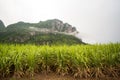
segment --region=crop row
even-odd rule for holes
[[[34,73],[48,73],[53,72],[57,74],[64,75],[65,75],[69,74],[74,76],[75,77],[85,78],[92,77],[104,77],[106,76],[111,77],[109,76],[115,77],[119,77],[120,75],[120,44],[118,43],[114,43],[116,44],[110,43],[112,44],[86,45],[75,45],[69,46],[65,45],[61,46],[49,46],[45,45],[43,46],[39,46],[27,44],[28,45],[10,44],[0,44],[0,77],[6,77],[16,75],[21,77],[25,75],[35,76],[34,75]]]

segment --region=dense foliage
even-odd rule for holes
[[[31,44],[44,45],[48,44],[46,45],[59,45],[66,44],[70,45],[77,44],[85,44],[85,43],[81,41],[83,40],[76,38],[78,37],[72,36],[74,35],[67,34],[67,31],[72,31],[71,33],[77,30],[76,29],[76,28],[66,23],[64,23],[61,21],[57,19],[52,19],[54,20],[41,21],[38,23],[28,23],[20,21],[20,22],[8,25],[7,27],[3,29],[3,23],[4,22],[0,21],[0,43],[12,43],[25,44],[29,44],[27,43]]]
[[[0,32],[4,30],[5,28],[5,27],[4,23],[0,20]]]
[[[119,77],[120,75],[120,44],[118,43],[114,44],[110,43],[112,44],[92,45],[74,45],[70,46],[66,45],[58,46],[38,46],[29,44],[25,45],[15,44],[0,44],[0,75],[1,77],[5,77],[11,75],[15,75],[20,76],[29,75],[29,76],[34,74],[35,73],[41,73],[46,72],[46,73],[50,72],[54,72],[58,74],[64,75],[69,74],[73,75],[75,77],[87,78],[90,77],[106,77],[104,76],[111,77]]]
[[[70,45],[77,44],[86,44],[83,42],[81,42],[83,41],[71,35],[60,34],[50,33],[49,34],[43,33],[36,33],[35,35],[31,35],[27,32],[22,33],[20,32],[7,32],[3,33],[5,32],[2,33],[1,31],[0,36],[0,42],[5,43],[14,43],[25,44],[29,44],[27,43],[31,44],[42,45],[47,45],[45,44],[50,45],[59,45],[66,44]]]
[[[73,31],[76,31],[76,28],[67,23],[63,23],[63,22],[57,19],[50,19],[52,20],[41,21],[37,23],[32,23],[22,22],[22,21],[12,24],[8,25],[6,29],[9,31],[15,31],[19,29],[20,30],[24,30],[24,29],[28,31],[29,31],[28,28],[31,27],[40,28],[44,28],[51,29],[55,31],[66,32],[64,31],[69,30],[69,28],[73,29]]]

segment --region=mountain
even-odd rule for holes
[[[0,32],[0,42],[5,43],[23,43],[42,44],[40,45],[45,44],[71,44],[69,45],[76,44],[86,44],[80,39],[76,38],[78,37],[73,36],[78,33],[78,32],[75,27],[74,27],[71,25],[67,23],[63,23],[63,22],[57,19],[50,19],[52,20],[41,21],[37,23],[30,23],[22,22],[22,21],[12,24],[8,25],[5,29],[5,31]]]
[[[33,30],[31,31],[45,32],[64,32],[69,33],[77,31],[76,30],[76,28],[67,23],[63,23],[63,22],[57,19],[51,19],[53,20],[41,21],[37,23],[26,23],[21,21],[17,23],[13,24],[7,26],[7,29],[11,31],[15,31],[19,29],[20,30],[25,30],[29,31]]]
[[[0,31],[4,30],[5,28],[5,27],[4,23],[0,20]]]

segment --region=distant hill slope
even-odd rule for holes
[[[5,28],[5,27],[4,23],[0,20],[0,31],[4,30]]]
[[[19,22],[14,24],[8,25],[5,29],[5,30],[0,32],[0,42],[9,43],[25,43],[42,44],[71,44],[69,45],[74,44],[85,44],[82,40],[75,37],[74,34],[77,34],[77,32],[76,28],[67,23],[63,23],[63,22],[57,19],[51,19],[53,20],[41,21],[38,23],[31,23]],[[2,29],[3,27],[4,26],[0,27]]]
[[[51,19],[53,20],[41,21],[38,23],[30,23],[20,22],[6,26],[8,27],[6,28],[12,31],[18,29],[29,29],[27,30],[31,29],[35,29],[34,28],[43,30],[47,29],[45,30],[49,30],[49,32],[56,31],[61,32],[65,32],[70,33],[76,31],[76,28],[67,23],[63,23],[63,22],[57,19]]]

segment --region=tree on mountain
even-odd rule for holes
[[[5,28],[5,27],[4,23],[0,20],[0,31],[4,30]]]

